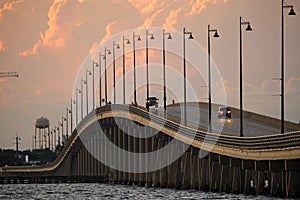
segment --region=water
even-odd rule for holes
[[[149,200],[156,199],[183,199],[187,200],[194,199],[232,199],[251,200],[258,199],[256,200],[270,199],[270,197],[262,196],[242,195],[219,193],[215,193],[190,190],[180,190],[170,189],[152,188],[124,185],[98,184],[83,184],[78,184],[26,184],[0,185],[0,200],[13,199],[23,200],[37,199],[41,200],[46,199],[105,199],[111,200],[112,199],[128,199],[132,200],[137,199],[145,199]],[[280,198],[272,198],[276,200]]]

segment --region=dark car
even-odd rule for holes
[[[155,106],[157,108],[158,107],[158,103],[159,99],[155,97],[148,97],[150,98],[145,100],[146,104],[146,106],[147,110],[150,106]]]
[[[231,109],[229,107],[225,106],[221,106],[220,108],[219,106],[218,114],[218,118],[231,118]]]

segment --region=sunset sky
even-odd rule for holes
[[[17,71],[20,78],[0,78],[0,148],[14,148],[14,138],[17,132],[21,139],[21,149],[31,149],[35,120],[42,116],[49,118],[51,125],[57,125],[70,102],[77,72],[87,55],[99,44],[103,43],[112,36],[128,30],[150,27],[166,28],[175,31],[182,32],[183,26],[193,32],[194,38],[205,50],[207,47],[207,24],[218,29],[220,36],[217,40],[212,38],[212,58],[218,67],[225,85],[228,105],[239,107],[239,17],[242,16],[245,20],[250,21],[253,28],[253,32],[243,32],[244,90],[244,109],[275,117],[280,119],[280,97],[272,96],[280,93],[280,82],[271,79],[281,77],[280,70],[281,34],[281,0],[128,0],[0,0],[0,72]],[[285,39],[286,117],[288,121],[300,122],[300,47],[299,43],[300,27],[300,0],[286,0],[293,5],[297,16],[288,16],[288,8],[285,12]]]

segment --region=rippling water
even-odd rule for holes
[[[33,199],[110,199],[146,199],[150,200],[155,199],[239,199],[248,200],[258,199],[256,200],[265,199],[271,199],[268,197],[262,196],[240,195],[220,193],[215,193],[190,190],[176,190],[172,189],[150,188],[134,186],[122,185],[98,184],[39,184],[41,185],[33,184],[17,184],[15,185],[0,185],[0,199],[22,199],[26,200]]]

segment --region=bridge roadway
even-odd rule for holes
[[[244,111],[244,119],[243,123],[244,125],[244,131],[243,129],[244,136],[250,136],[248,137],[257,136],[270,135],[277,134],[281,133],[281,127],[280,120],[271,117],[258,114],[252,112]],[[223,118],[219,119],[217,115],[218,107],[221,105],[213,104],[212,107],[212,120],[213,128],[212,132],[221,134],[239,136],[240,134],[240,114],[239,110],[235,108],[231,108],[232,114],[232,118]],[[198,128],[199,130],[206,131],[208,128],[208,103],[187,103],[188,127]],[[175,104],[171,105],[167,108],[167,117],[174,120],[178,122],[183,121],[183,105]],[[300,130],[300,125],[290,122],[285,122],[285,132],[291,132]],[[159,113],[162,117],[163,112],[162,108],[159,108]]]
[[[265,187],[268,188],[267,195],[300,196],[298,181],[300,177],[300,130],[283,134],[277,134],[269,133],[267,126],[263,132],[263,136],[249,137],[240,137],[228,134],[233,126],[225,127],[226,134],[207,133],[204,126],[205,110],[201,108],[200,126],[204,130],[190,128],[197,123],[190,120],[188,127],[178,123],[174,117],[178,109],[169,107],[167,117],[174,121],[152,114],[141,108],[124,105],[108,105],[97,109],[85,117],[78,125],[61,153],[52,164],[40,166],[9,166],[0,168],[0,179],[10,178],[22,176],[69,176],[84,177],[93,174],[109,176],[114,173],[113,179],[115,183],[119,178],[129,183],[144,183],[172,187],[180,187],[184,188],[191,187],[205,188],[211,190],[249,193],[251,187],[255,188],[256,194],[262,194]],[[184,145],[187,143],[192,145],[180,159],[171,164],[170,169],[157,171],[155,177],[160,176],[159,182],[157,178],[150,179],[142,178],[148,174],[134,175],[119,175],[126,172],[117,172],[109,170],[105,167],[99,171],[95,164],[89,167],[87,163],[100,163],[95,158],[89,155],[81,143],[80,135],[84,134],[86,130],[93,126],[97,121],[106,129],[105,133],[123,148],[132,151],[147,148],[141,152],[153,152],[169,142],[175,138]],[[132,125],[136,123],[148,128],[149,134],[159,131],[157,136],[150,138],[149,145],[141,145],[142,140],[129,136],[118,129],[119,124],[113,121],[117,121],[130,132],[136,132],[140,130]],[[274,119],[248,113],[249,123],[254,123],[255,120],[263,119],[275,124]],[[200,157],[200,149],[210,153],[204,158]],[[108,158],[112,155],[102,147],[95,150],[105,152]],[[265,185],[263,179],[268,180],[272,186]],[[156,163],[161,161],[156,160],[149,163]],[[233,110],[234,118],[237,111]],[[166,178],[169,183],[163,183]],[[153,159],[160,159],[155,157]]]

